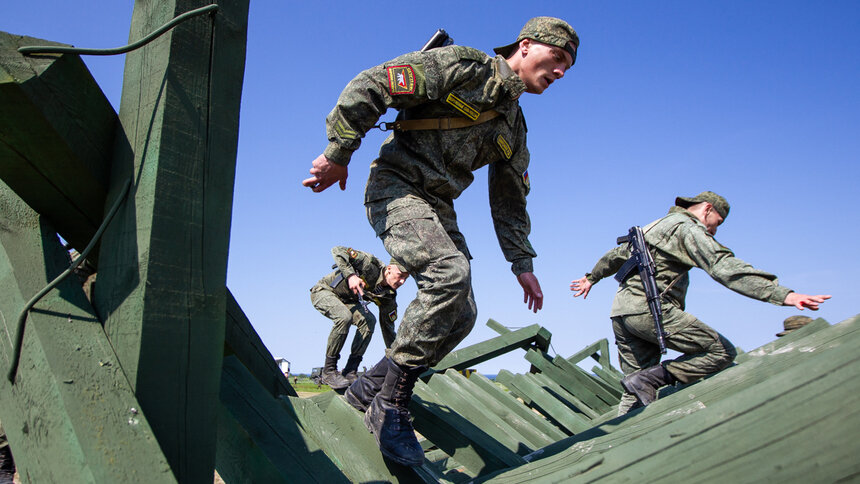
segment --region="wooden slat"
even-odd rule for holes
[[[224,347],[226,304],[226,269],[247,24],[248,0],[237,0],[221,4],[216,14],[193,17],[142,48],[126,54],[123,88],[108,199],[130,178],[133,182],[129,199],[105,232],[101,244],[98,285],[93,298],[98,312],[105,320],[105,328],[172,468],[182,482],[210,481],[214,464],[218,391]],[[135,3],[129,37],[135,41],[180,14],[206,4],[198,0],[162,0],[156,3],[141,0]]]
[[[554,381],[541,372],[536,374],[525,374],[524,377],[530,379],[549,393],[555,398],[569,406],[573,410],[584,415],[586,418],[593,419],[602,415],[591,408],[574,395],[569,392]]]
[[[530,349],[526,354],[525,358],[549,378],[553,380],[598,413],[604,413],[611,407],[591,391],[588,384],[594,382],[585,382],[583,378],[578,374],[574,372],[567,372],[554,365],[547,355]]]
[[[546,329],[536,325],[532,325],[499,336],[483,342],[460,349],[450,353],[431,370],[435,372],[441,372],[450,368],[457,370],[467,369],[501,355],[517,349],[526,349],[531,346],[536,345],[543,346],[547,344],[552,335]]]
[[[545,443],[538,445],[541,447],[567,436],[556,427],[541,416],[532,411],[512,395],[504,391],[491,381],[479,373],[475,372],[469,376],[468,380],[498,402],[499,406],[493,406],[494,411],[509,413],[515,415],[520,419],[540,437],[534,437],[536,444],[538,439],[545,439]]]
[[[0,181],[0,212],[2,216],[0,235],[0,325],[3,342],[0,346],[0,417],[12,448],[19,473],[25,482],[176,482],[145,415],[130,386],[96,315],[75,275],[68,277],[36,303],[27,316],[19,368],[14,386],[6,378],[12,359],[18,315],[29,300],[70,265],[68,254],[62,248],[52,225],[38,215]]]
[[[224,357],[220,396],[220,403],[225,407],[235,424],[219,426],[219,430],[229,431],[229,435],[219,435],[219,445],[231,445],[237,442],[246,442],[233,448],[219,449],[216,468],[228,483],[233,479],[240,479],[246,482],[265,482],[268,477],[274,475],[287,482],[315,482],[324,483],[349,481],[302,426],[297,422],[278,400],[271,396],[235,357]],[[246,457],[256,465],[253,469],[246,464]]]
[[[415,387],[410,410],[414,418],[415,429],[471,472],[477,474],[518,465],[524,462],[521,457],[507,449],[480,429],[450,409],[444,402],[444,397],[439,395],[420,380]]]
[[[59,234],[81,252],[103,219],[115,130],[118,123],[117,115],[80,58],[74,54],[25,56],[17,52],[18,47],[30,45],[63,45],[54,42],[0,32],[0,157],[0,176],[29,206],[52,222]],[[97,248],[89,255],[89,261],[95,265],[98,257]]]
[[[556,424],[563,431],[574,434],[586,429],[590,426],[587,420],[575,412],[548,392],[539,386],[531,379],[523,375],[511,375],[511,380],[506,380],[504,384],[511,388],[530,406],[541,412],[545,416]]]
[[[792,344],[822,329],[829,328],[830,324],[825,320],[821,318],[817,318],[806,325],[783,336],[752,351],[753,352],[772,352],[784,347]],[[748,353],[742,353],[737,356],[735,363],[741,363],[753,357]]]
[[[609,387],[587,372],[578,366],[569,362],[561,356],[557,356],[552,359],[553,364],[562,370],[570,374],[574,375],[580,385],[586,388],[609,406],[616,405],[621,395],[621,391]]]
[[[278,366],[273,357],[246,316],[230,291],[226,288],[227,294],[226,310],[225,347],[229,354],[234,354],[242,363],[273,396],[281,395],[298,396]]]

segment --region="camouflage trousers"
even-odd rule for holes
[[[333,321],[333,327],[327,340],[326,357],[333,357],[338,358],[348,336],[350,324],[356,326],[357,330],[351,346],[351,356],[363,357],[371,340],[376,323],[376,319],[371,312],[365,313],[359,303],[349,304],[345,303],[331,291],[323,287],[315,286],[311,291],[311,301],[314,307],[323,315]]]
[[[470,256],[464,238],[457,228],[455,214],[450,206],[441,204],[434,208],[418,197],[404,197],[367,202],[368,218],[390,255],[403,263],[418,286],[416,297],[406,308],[394,341],[386,354],[398,365],[432,367],[455,348],[469,333],[474,325],[477,313],[471,282]]]
[[[664,362],[665,369],[682,383],[689,383],[724,369],[733,361],[737,354],[734,345],[722,335],[690,314],[685,312],[670,304],[665,304],[663,308],[663,324],[666,335],[665,341],[668,348],[683,353],[680,357]],[[611,317],[618,351],[620,367],[625,375],[659,364],[661,359],[653,321],[650,313]]]

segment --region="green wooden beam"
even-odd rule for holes
[[[547,345],[551,335],[549,331],[536,324],[506,333],[492,339],[460,349],[450,353],[430,371],[435,372],[441,372],[450,368],[457,370],[467,369],[478,364],[514,350]]]
[[[830,327],[830,324],[825,320],[821,318],[817,318],[806,325],[766,344],[749,353],[739,353],[735,361],[737,363],[741,363],[755,357],[750,355],[750,353],[772,352],[796,343],[797,341],[815,333],[820,330]]]
[[[105,328],[175,474],[182,482],[210,481],[215,460],[217,405],[225,331],[226,299],[225,285],[240,100],[244,66],[248,0],[224,2],[215,14],[191,18],[146,46],[127,54],[119,118],[121,123],[114,145],[109,197],[129,178],[133,182],[129,200],[105,232],[101,246],[98,286],[94,295],[95,306],[105,321]],[[200,1],[182,0],[140,1],[135,2],[129,38],[136,41],[180,14],[206,4]]]
[[[230,291],[227,289],[226,315],[225,349],[228,354],[234,354],[242,363],[273,396],[283,395],[298,396],[276,363],[273,357],[255,330]]]
[[[70,265],[68,253],[62,249],[53,225],[38,215],[6,185],[0,181],[0,213],[4,214],[0,234],[0,314],[6,337],[0,347],[3,375],[0,379],[0,417],[12,447],[18,470],[24,482],[93,482],[116,483],[176,481],[100,323],[76,276],[67,278],[35,304],[27,316],[19,367],[14,385],[5,378],[13,353],[10,343],[16,340],[16,320],[27,302]]]
[[[538,410],[545,416],[558,424],[564,431],[575,434],[588,429],[591,425],[587,418],[576,412],[561,401],[552,393],[541,387],[531,375],[518,374],[513,376],[513,383],[519,392],[528,396],[532,406]]]
[[[571,409],[582,414],[588,418],[593,420],[601,415],[583,402],[577,397],[569,392],[553,380],[542,373],[524,375],[530,379],[557,399],[568,405]]]
[[[64,45],[44,40],[0,32],[0,157],[0,178],[37,212],[48,218],[63,237],[81,252],[100,224],[105,210],[105,204],[117,115],[80,58],[74,54],[25,56],[17,52],[18,47],[32,45]],[[98,252],[94,250],[88,259],[96,264]]]
[[[604,401],[592,392],[588,384],[594,382],[588,382],[577,373],[565,371],[556,366],[547,355],[530,349],[526,354],[526,360],[536,367],[543,373],[578,398],[595,411],[599,413],[604,413],[611,407]]]
[[[295,420],[294,413],[284,406],[284,402],[273,397],[235,357],[224,357],[224,369],[221,384],[220,401],[229,413],[220,415],[229,423],[219,425],[219,430],[226,433],[218,435],[219,450],[216,468],[226,481],[241,480],[248,482],[267,482],[272,475],[285,482],[310,482],[329,483],[349,481],[319,446],[304,427]],[[247,464],[254,463],[253,467]]]
[[[552,359],[553,364],[563,371],[576,375],[578,382],[589,390],[610,406],[617,404],[620,398],[622,392],[616,389],[604,384],[597,378],[589,374],[583,369],[560,356],[557,356]]]

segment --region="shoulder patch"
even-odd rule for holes
[[[415,92],[415,82],[416,78],[414,70],[411,65],[399,65],[386,67],[388,78],[390,95],[411,94]]]
[[[476,108],[452,93],[449,93],[445,101],[447,103],[463,114],[470,119],[474,121],[479,117],[480,113]]]
[[[354,259],[358,257],[358,256],[357,252],[353,249],[348,247],[347,252],[350,258]]]
[[[496,138],[496,142],[500,149],[505,159],[510,159],[512,155],[512,150],[510,145],[507,141],[502,134],[498,134]]]
[[[523,172],[522,175],[523,182],[527,188],[530,188],[530,182],[529,177],[528,170],[527,170]]]
[[[388,315],[389,320],[392,322],[396,321],[397,317],[397,315],[396,310],[392,310]]]

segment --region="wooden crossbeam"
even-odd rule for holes
[[[609,405],[598,396],[593,393],[589,387],[593,382],[588,381],[576,372],[568,372],[561,369],[552,362],[548,355],[531,350],[526,353],[526,360],[536,367],[543,373],[578,398],[595,411],[599,413],[604,413],[609,409]]]
[[[552,335],[549,331],[536,324],[527,327],[505,333],[495,338],[463,348],[450,353],[430,371],[435,372],[441,372],[447,369],[463,370],[501,355],[517,349],[527,349],[533,347],[539,348],[547,345]]]

